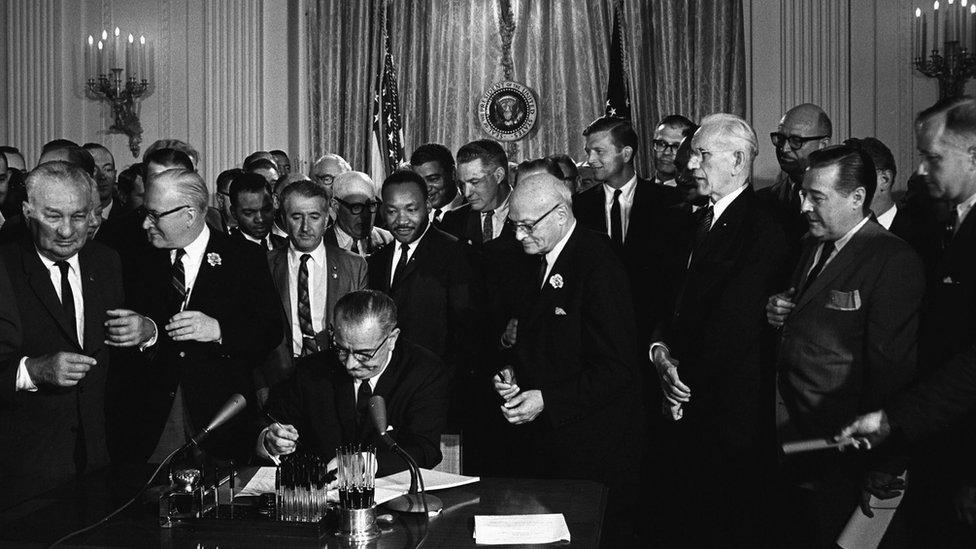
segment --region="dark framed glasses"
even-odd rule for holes
[[[193,207],[189,205],[183,205],[164,212],[157,212],[154,210],[145,210],[145,216],[153,225],[157,225],[162,218],[187,208]]]
[[[517,223],[509,219],[508,221],[510,222],[515,231],[523,231],[527,234],[532,234],[537,225],[561,205],[557,204],[533,222],[525,223]]]
[[[780,132],[772,132],[770,136],[772,144],[778,149],[782,147],[784,143],[788,143],[791,149],[795,151],[803,147],[805,143],[830,137],[829,135],[822,135],[806,137],[794,135],[786,135]]]
[[[365,363],[372,360],[393,334],[392,330],[381,342],[378,346],[373,349],[364,349],[354,350],[338,345],[333,332],[331,342],[331,348],[335,353],[340,362],[344,362],[351,353],[355,360],[361,363]]]
[[[337,202],[344,206],[346,208],[354,215],[361,215],[366,209],[371,213],[375,213],[378,209],[381,203],[380,201],[368,201],[364,203],[352,203],[336,198]]]
[[[680,146],[681,142],[674,143],[670,143],[666,141],[660,139],[656,139],[652,141],[653,150],[658,153],[662,153],[666,151],[671,154],[674,154]]]

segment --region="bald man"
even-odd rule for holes
[[[348,171],[335,177],[332,187],[334,193],[333,206],[336,216],[336,222],[327,231],[324,238],[326,243],[357,254],[365,258],[374,251],[393,240],[392,234],[388,231],[374,226],[377,211],[381,202],[377,195],[376,187],[370,177],[363,172]]]
[[[494,388],[504,401],[499,411],[512,427],[509,438],[516,446],[517,474],[530,477],[591,479],[606,484],[610,489],[607,517],[611,522],[625,517],[639,459],[642,416],[634,317],[627,274],[605,235],[579,226],[574,216],[570,191],[559,178],[544,173],[523,179],[511,195],[508,217],[524,252],[539,261],[536,279],[527,281],[525,307],[518,318],[518,338],[512,350],[512,364],[494,377]],[[627,525],[607,525],[608,537],[624,535],[609,546],[628,546],[634,542],[626,538]]]
[[[776,130],[770,136],[782,173],[775,184],[757,192],[759,198],[776,209],[780,213],[793,249],[798,252],[800,239],[806,233],[808,226],[806,219],[800,212],[800,198],[799,193],[810,154],[827,146],[832,135],[832,123],[826,113],[817,104],[805,103],[792,108],[783,115]]]
[[[337,154],[327,153],[315,161],[310,169],[309,176],[313,181],[325,187],[330,188],[333,186],[335,178],[339,175],[351,171],[351,167],[347,161]]]

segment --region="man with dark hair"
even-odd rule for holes
[[[179,168],[190,171],[195,171],[195,166],[193,160],[185,153],[179,150],[170,148],[159,148],[150,152],[147,150],[143,157],[143,163],[146,169],[146,178],[148,179],[154,175],[173,168]]]
[[[285,177],[291,173],[291,167],[290,160],[286,152],[282,150],[273,150],[269,152],[272,155],[273,159],[277,166],[277,170],[280,177]]]
[[[145,171],[143,163],[135,163],[119,173],[118,180],[119,199],[124,212],[128,212],[141,209],[144,199],[145,187],[143,178]]]
[[[389,425],[395,426],[388,434],[424,468],[431,468],[441,461],[440,440],[447,415],[449,372],[437,356],[402,337],[394,300],[379,291],[354,291],[339,299],[335,307],[335,326],[330,349],[310,355],[298,361],[294,376],[273,391],[267,407],[271,416],[282,422],[269,424],[258,436],[258,455],[276,456],[293,453],[299,439],[306,450],[330,461],[328,469],[335,469],[335,449],[342,444],[372,444],[377,450],[377,477],[403,470],[406,466],[401,458],[381,442],[368,412],[370,398],[375,395],[384,397]]]
[[[248,166],[254,162],[258,160],[266,160],[270,161],[274,164],[274,159],[273,155],[269,152],[265,151],[256,151],[246,156],[241,166],[244,171],[248,171]]]
[[[805,103],[792,108],[785,113],[779,123],[777,130],[769,134],[782,172],[776,183],[759,191],[759,197],[779,211],[791,239],[791,245],[796,251],[800,240],[807,231],[806,217],[800,212],[800,192],[810,153],[828,146],[832,133],[832,124],[829,117],[819,106],[809,103]]]
[[[10,168],[22,171],[26,171],[26,163],[23,154],[16,147],[8,146],[0,146],[0,155],[3,155],[6,159],[7,163]]]
[[[244,173],[243,169],[237,168],[232,168],[224,171],[217,175],[216,184],[215,203],[217,208],[220,213],[225,226],[229,231],[238,225],[231,212],[230,187],[235,178]]]
[[[696,124],[684,116],[677,114],[672,114],[661,119],[653,134],[652,147],[655,169],[654,183],[673,187],[676,186],[675,179],[675,156],[677,149],[685,138],[690,137],[697,128]]]
[[[52,150],[74,147],[80,147],[79,143],[66,139],[61,138],[52,140],[46,143],[42,146],[41,155]]]
[[[870,155],[848,146],[836,146],[811,153],[803,183],[801,208],[811,228],[787,291],[768,298],[766,319],[781,332],[777,361],[777,429],[780,442],[833,437],[858,411],[875,409],[910,381],[915,371],[918,316],[924,289],[924,269],[912,247],[879,226],[869,212],[876,185],[876,171]],[[872,456],[867,462],[837,453],[812,454],[786,460],[791,519],[788,524],[791,546],[801,541],[812,547],[831,547],[858,504],[870,517],[866,494],[886,495],[890,488],[900,486],[897,477],[904,472],[907,460],[891,451]]]
[[[410,167],[425,180],[430,196],[431,209],[430,222],[439,225],[446,213],[457,209],[464,204],[464,195],[458,191],[458,187],[455,181],[455,161],[450,151],[442,145],[435,143],[427,143],[417,148],[412,154],[410,160]]]
[[[457,155],[457,178],[459,187],[463,190],[468,203],[445,214],[442,221],[442,229],[463,241],[475,244],[482,244],[511,232],[506,223],[508,208],[508,197],[511,190],[508,184],[508,161],[504,150],[498,142],[486,138],[468,143],[459,149]]]
[[[199,164],[199,154],[192,146],[185,142],[177,139],[160,139],[151,144],[143,153],[143,163],[147,163],[147,158],[152,155],[157,151],[161,149],[171,149],[182,153],[187,156],[190,161],[191,169]]]
[[[605,116],[595,120],[585,129],[587,161],[594,171],[594,177],[603,183],[575,196],[573,202],[574,213],[582,226],[609,235],[612,246],[626,267],[633,297],[633,307],[638,319],[638,336],[641,349],[649,343],[651,330],[665,312],[663,303],[658,303],[654,290],[660,287],[660,270],[655,267],[663,261],[661,243],[664,227],[661,222],[667,209],[681,200],[675,188],[658,185],[638,177],[634,164],[637,146],[637,136],[629,120]]]
[[[243,170],[246,173],[252,173],[260,175],[266,180],[269,185],[273,185],[279,177],[277,166],[273,160],[262,158],[257,158],[248,162],[245,166]]]
[[[263,401],[267,396],[267,390],[288,377],[293,370],[294,359],[327,349],[330,343],[328,329],[334,322],[333,310],[337,301],[349,292],[365,289],[367,284],[367,266],[362,257],[325,242],[324,235],[326,231],[331,195],[319,185],[310,181],[299,181],[288,186],[282,191],[281,200],[283,216],[289,235],[288,244],[268,254],[268,263],[284,314],[284,338],[263,365],[258,382],[259,398]]]
[[[11,176],[14,172],[10,169],[6,158],[4,155],[0,155],[0,228],[4,224],[5,220],[4,212],[10,213],[11,210],[7,206],[7,201],[9,189],[9,184]]]
[[[260,246],[263,250],[268,251],[284,247],[287,243],[286,239],[271,233],[274,212],[271,192],[265,178],[256,173],[243,173],[234,179],[229,188],[229,195],[232,216],[237,223],[237,227],[230,231],[231,236]]]
[[[113,154],[103,144],[89,142],[82,146],[91,154],[96,168],[95,177],[98,187],[102,218],[106,220],[121,213],[121,208],[115,208],[115,198],[117,194],[117,173]]]
[[[93,179],[79,167],[60,160],[39,166],[26,177],[27,199],[22,208],[27,229],[17,241],[0,246],[0,409],[0,508],[7,508],[23,499],[44,492],[90,469],[96,469],[109,463],[105,441],[105,382],[110,363],[110,349],[105,340],[115,341],[106,325],[123,300],[118,254],[97,243],[88,242],[89,222],[98,197]]]
[[[76,145],[70,144],[61,144],[60,139],[57,145],[45,146],[38,161],[38,165],[48,162],[58,160],[68,162],[79,166],[87,173],[93,177],[96,175],[96,166],[92,155],[85,149]]]

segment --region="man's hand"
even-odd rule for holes
[[[882,409],[859,417],[846,427],[836,436],[834,440],[851,439],[850,445],[856,449],[870,449],[879,445],[885,440],[890,433],[891,429],[887,416]]]
[[[221,340],[221,331],[219,322],[215,319],[197,311],[182,311],[170,318],[168,323],[165,327],[167,334],[175,341],[188,341],[211,342]]]
[[[56,386],[67,387],[75,386],[87,373],[97,362],[94,358],[72,352],[61,352],[34,358],[29,358],[24,362],[28,373],[35,386],[43,383]]]
[[[898,496],[905,490],[906,484],[904,479],[890,473],[879,471],[869,471],[864,480],[859,506],[866,517],[873,518],[874,514],[870,506],[871,495],[881,500],[890,499]]]
[[[677,407],[690,401],[691,389],[680,380],[677,370],[680,361],[671,357],[666,347],[658,345],[654,347],[651,357],[657,371],[663,393],[672,411]]]
[[[504,332],[501,337],[501,343],[502,347],[508,349],[515,345],[517,341],[517,332],[518,318],[511,318],[508,322]]]
[[[953,499],[954,506],[958,519],[971,527],[976,526],[976,487],[972,486],[962,486],[957,492]]]
[[[505,418],[512,424],[522,424],[533,421],[545,409],[541,390],[530,390],[518,394],[505,402],[501,407],[502,412]]]
[[[133,311],[125,309],[114,309],[106,311],[110,318],[105,323],[107,337],[105,344],[117,347],[133,347],[150,340],[154,334],[155,326],[149,319]]]
[[[510,366],[506,366],[497,373],[492,378],[494,389],[506,402],[519,393],[520,389],[516,383],[513,370]]]
[[[776,328],[781,328],[785,322],[795,305],[792,300],[795,295],[795,287],[788,290],[771,296],[768,300],[766,309],[767,319],[768,323]]]
[[[266,432],[264,442],[265,449],[269,452],[270,455],[276,456],[289,454],[295,451],[299,435],[294,426],[285,424],[276,423],[272,423]]]

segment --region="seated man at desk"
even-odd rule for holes
[[[362,290],[346,294],[336,304],[334,314],[335,324],[331,349],[309,355],[299,360],[293,376],[272,390],[266,409],[274,422],[259,432],[257,454],[267,457],[289,454],[298,448],[331,460],[329,468],[335,468],[334,458],[337,446],[352,443],[373,444],[376,448],[378,465],[377,476],[384,476],[406,469],[406,464],[381,443],[369,413],[369,400],[374,395],[383,396],[386,404],[390,436],[424,468],[432,468],[441,461],[440,436],[445,426],[448,400],[449,372],[440,359],[430,351],[399,338],[396,305],[391,298],[379,292]]]

